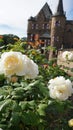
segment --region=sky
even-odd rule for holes
[[[40,10],[44,5],[47,2],[50,7],[51,11],[52,9],[53,14],[56,10],[57,5],[59,0],[0,0],[0,35],[5,34],[13,34],[19,36],[20,38],[28,36],[27,35],[27,28],[28,20],[30,16],[34,16],[33,17],[37,15]],[[72,20],[73,20],[73,0],[63,0],[63,4],[64,10],[66,13],[66,15],[67,19]]]

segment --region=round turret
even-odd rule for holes
[[[59,0],[59,1],[56,13],[52,16],[51,29],[51,46],[56,48],[57,50],[61,48],[63,46],[64,32],[65,28],[66,20],[65,14],[63,8],[63,4],[62,0]],[[50,51],[49,58],[50,56],[50,60],[53,56],[53,51]]]

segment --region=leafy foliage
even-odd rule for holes
[[[66,78],[71,78],[73,77],[69,77],[64,71],[60,69],[60,67],[55,64],[54,65],[54,61],[50,61],[50,62],[46,59],[45,55],[40,53],[40,50],[31,49],[31,50],[26,49],[26,45],[24,42],[22,45],[20,40],[13,45],[6,46],[8,50],[6,51],[13,50],[20,51],[23,53],[27,55],[36,62],[39,66],[39,74],[37,78],[35,79],[29,80],[31,79],[26,79],[23,77],[17,77],[18,79],[15,83],[3,75],[0,75],[0,128],[2,128],[4,130],[47,130],[72,130],[72,127],[69,127],[68,124],[68,119],[69,121],[73,117],[72,112],[73,114],[73,101],[71,100],[70,99],[64,102],[65,101],[60,101],[54,100],[49,97],[49,91],[47,87],[48,82],[51,78],[55,78],[57,76],[63,76]],[[6,50],[1,50],[4,51]]]
[[[20,39],[19,38],[19,37],[15,35],[11,34],[4,34],[3,37],[4,44],[6,45],[10,43],[13,44]]]

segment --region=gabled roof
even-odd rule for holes
[[[45,4],[41,10],[42,10],[46,19],[50,18],[52,16],[52,12],[48,4],[46,2]]]
[[[52,16],[52,12],[48,4],[47,5],[47,1],[45,4],[36,16],[34,17],[31,16],[28,20],[36,21],[38,16],[40,12],[42,12],[45,18],[46,19],[50,19]]]
[[[50,19],[52,16],[52,12],[48,4],[47,5],[47,1],[45,4],[39,12],[35,17],[36,19],[41,11],[46,19]]]

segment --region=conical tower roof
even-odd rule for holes
[[[65,16],[64,10],[63,7],[63,2],[64,1],[60,0],[59,1],[55,15],[55,16],[60,15],[61,16]]]

